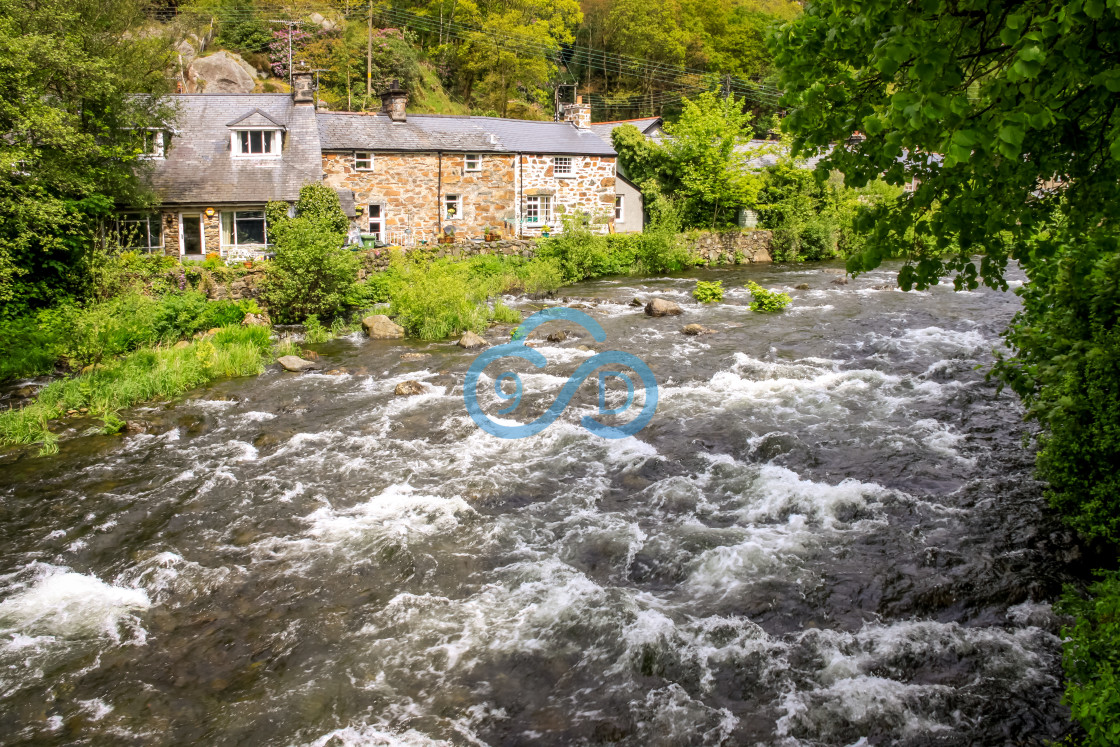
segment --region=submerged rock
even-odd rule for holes
[[[644,305],[642,301],[639,298],[635,297],[628,304],[629,306],[636,307],[640,307]]]
[[[395,395],[406,396],[418,395],[424,393],[424,385],[420,382],[413,380],[407,380],[397,384],[394,391]]]
[[[681,330],[683,334],[693,336],[704,334],[712,334],[716,332],[716,330],[705,327],[699,324],[688,324]]]
[[[571,336],[572,336],[569,330],[563,329],[565,330],[558,330],[551,333],[546,336],[546,340],[550,342],[562,342],[566,340]]]
[[[810,288],[809,284],[807,283],[801,283],[795,286],[796,291],[797,290],[809,290]]]
[[[466,331],[457,343],[458,346],[467,349],[474,349],[486,346],[486,343],[484,339],[472,331]]]
[[[277,361],[285,370],[293,372],[300,372],[316,368],[315,363],[293,355],[279,357]]]
[[[645,307],[645,313],[650,316],[655,317],[660,317],[672,315],[678,315],[683,312],[679,305],[673,302],[658,298],[654,298]]]
[[[834,284],[842,285],[846,285],[849,283],[849,279],[846,277],[840,277],[830,281]]]
[[[431,354],[427,353],[409,352],[411,353],[405,353],[400,356],[400,361],[415,361],[425,359],[431,357]]]
[[[398,339],[405,337],[405,332],[404,328],[390,320],[388,316],[384,315],[373,315],[362,320],[362,325],[371,339]]]

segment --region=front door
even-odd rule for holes
[[[204,254],[204,239],[203,218],[201,214],[184,214],[180,214],[180,246],[182,255],[189,255],[200,256]]]

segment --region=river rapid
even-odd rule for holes
[[[8,453],[0,467],[0,741],[7,744],[432,745],[1039,745],[1068,728],[1061,700],[1059,620],[1049,607],[1067,578],[1063,555],[1071,539],[1045,510],[1041,486],[1032,480],[1020,405],[982,373],[1019,301],[1011,292],[893,291],[894,266],[839,285],[839,264],[713,269],[664,278],[600,280],[566,288],[549,305],[582,305],[608,334],[600,345],[569,321],[549,324],[581,335],[562,342],[533,341],[551,363],[543,371],[519,364],[526,398],[515,414],[498,416],[490,367],[479,391],[489,415],[526,422],[547,407],[573,370],[597,351],[619,348],[642,357],[660,383],[657,414],[637,436],[607,441],[584,430],[579,418],[597,413],[597,380],[592,376],[558,422],[530,439],[504,440],[483,433],[466,414],[461,385],[474,354],[450,344],[344,338],[317,346],[324,371],[224,381],[178,401],[128,413],[151,424],[149,434],[69,439],[51,458]],[[772,316],[750,312],[746,280],[791,293],[793,304]],[[636,296],[677,301],[685,314],[653,320],[626,303]],[[726,302],[700,307],[689,296],[697,279],[723,280]],[[420,396],[396,396],[393,388],[409,378],[426,384]],[[686,323],[701,323],[716,332],[691,338],[680,333]],[[508,341],[507,327],[491,330],[490,342]],[[542,303],[508,299],[527,314]]]

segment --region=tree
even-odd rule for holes
[[[902,288],[924,288],[951,274],[957,287],[1007,287],[1003,274],[1009,258],[1018,261],[1030,280],[1022,289],[1023,307],[1006,335],[1015,355],[999,361],[995,372],[1021,396],[1030,414],[1042,424],[1037,461],[1040,475],[1049,482],[1049,499],[1085,537],[1120,544],[1120,482],[1112,465],[1120,463],[1120,130],[1120,4],[1096,0],[1020,4],[999,0],[894,2],[815,2],[776,35],[772,44],[791,112],[786,121],[800,153],[824,152],[830,142],[839,143],[818,167],[822,175],[837,168],[857,187],[882,173],[894,185],[919,178],[918,190],[881,203],[862,218],[872,230],[864,250],[848,260],[855,273],[876,267],[886,255],[901,255],[907,260],[898,276]],[[1086,661],[1083,647],[1067,648],[1068,693],[1093,745],[1114,743],[1120,708],[1101,657]],[[1096,641],[1120,659],[1116,639]],[[854,129],[866,133],[866,141],[848,143]]]
[[[151,202],[138,177],[145,128],[163,128],[171,114],[161,97],[136,94],[161,94],[169,89],[170,43],[151,29],[140,32],[146,21],[140,0],[46,0],[31,4],[10,0],[0,0],[0,161],[0,316],[18,313],[28,306],[45,305],[61,294],[80,293],[100,223],[117,205],[141,206]]]
[[[762,181],[746,165],[751,135],[750,114],[743,111],[743,102],[733,97],[722,98],[711,92],[706,92],[692,100],[686,100],[680,120],[665,126],[666,137],[659,143],[649,141],[629,125],[616,128],[612,137],[623,170],[639,183],[647,197],[652,201],[658,193],[672,195],[682,201],[682,219],[686,226],[705,227],[734,225],[740,207],[754,206]]]
[[[276,248],[276,257],[270,267],[263,295],[273,320],[283,322],[301,322],[312,314],[329,319],[343,311],[347,295],[357,279],[358,261],[354,253],[344,247],[348,223],[340,205],[337,193],[323,184],[311,184],[302,188],[295,209],[296,217],[289,217],[289,204],[284,202],[269,202],[266,211],[270,241]]]

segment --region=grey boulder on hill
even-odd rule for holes
[[[224,50],[211,55],[194,59],[187,68],[187,82],[188,92],[197,93],[251,93],[255,89],[256,70],[238,55]]]

